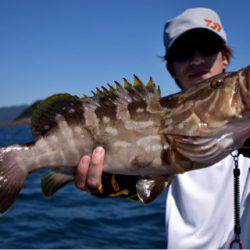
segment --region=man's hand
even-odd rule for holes
[[[139,201],[137,194],[136,185],[138,178],[137,176],[116,175],[108,173],[103,172],[104,163],[105,155],[105,149],[99,146],[95,148],[91,156],[86,155],[82,157],[76,169],[75,186],[80,189],[84,190],[97,197],[103,197],[101,198],[110,197],[116,197],[123,198],[135,201]]]
[[[92,189],[90,190],[95,190],[100,189],[102,183],[101,182],[104,163],[105,153],[105,149],[99,146],[95,148],[91,156],[86,155],[82,157],[77,167],[76,173],[75,184],[77,188],[85,190]]]

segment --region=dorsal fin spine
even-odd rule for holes
[[[110,90],[108,90],[112,93],[116,92],[115,91],[115,89],[111,84],[107,83],[108,87],[109,85]]]
[[[159,84],[157,90],[158,88],[158,94],[161,95],[161,90]]]
[[[119,91],[121,91],[123,88],[119,82],[115,81],[114,81],[116,85],[116,89]]]
[[[134,87],[140,87],[144,88],[145,86],[144,85],[139,78],[139,77],[134,74]]]
[[[147,89],[150,89],[155,88],[155,82],[154,84],[153,80],[151,76],[146,86]]]
[[[103,86],[101,88],[103,89],[96,88],[96,93],[92,92],[94,96],[93,97],[97,103],[101,105],[105,105],[116,104],[114,103],[119,102],[122,100],[129,100],[130,103],[133,100],[137,102],[138,101],[143,100],[149,96],[155,96],[160,99],[160,91],[159,87],[157,88],[151,76],[150,78],[147,84],[148,85],[144,85],[142,81],[139,78],[139,77],[134,74],[134,84],[132,84],[125,78],[123,78],[124,83],[124,87],[118,81],[114,81],[115,85],[115,86],[110,85],[112,84],[107,83],[107,86],[109,86],[109,89]]]
[[[110,93],[110,91],[103,86],[102,85],[103,92],[105,95],[109,95]]]
[[[99,94],[99,96],[103,94],[103,92],[97,87],[96,88],[97,92],[96,92],[98,96]]]
[[[131,88],[132,86],[132,84],[125,78],[123,78],[124,82],[124,88],[127,89]]]

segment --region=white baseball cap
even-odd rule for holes
[[[227,39],[226,34],[223,28],[219,17],[217,13],[211,9],[205,8],[191,8],[186,10],[181,14],[174,18],[167,21],[164,28],[164,45],[167,52],[179,36],[190,30],[201,28],[207,29],[216,34],[226,43]]]

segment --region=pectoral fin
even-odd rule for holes
[[[74,180],[74,176],[70,174],[62,172],[57,171],[55,170],[56,171],[51,171],[47,173],[45,173],[42,177],[41,185],[43,194],[47,197],[49,197],[51,196],[57,191],[68,183]]]
[[[172,179],[173,179],[173,176],[160,176],[156,177],[148,178],[138,180],[136,184],[137,194],[140,200],[144,203],[149,203],[155,200],[157,196],[159,196],[164,189],[170,184]]]

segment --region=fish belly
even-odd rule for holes
[[[171,170],[168,166],[164,165],[161,158],[161,154],[163,149],[161,142],[161,137],[158,135],[148,135],[141,137],[137,136],[127,138],[127,140],[117,139],[112,142],[106,155],[104,171],[116,174],[133,175],[139,175],[143,176],[150,175],[160,175],[169,174]]]

